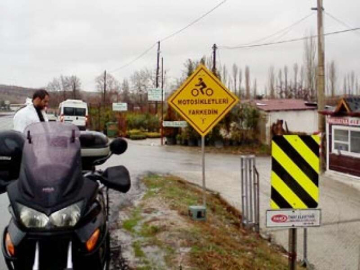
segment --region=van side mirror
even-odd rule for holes
[[[126,140],[125,140],[121,138],[115,138],[110,144],[110,151],[114,154],[119,155],[123,153],[127,150],[127,144]]]

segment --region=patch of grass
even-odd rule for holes
[[[138,224],[141,219],[140,209],[135,209],[132,213],[131,217],[127,220],[124,221],[122,226],[123,228],[131,233],[135,233],[135,228]]]
[[[160,230],[161,229],[157,226],[149,225],[145,223],[142,227],[140,231],[140,235],[143,237],[152,237],[157,234]]]
[[[140,242],[136,241],[134,241],[132,247],[133,245],[134,254],[135,252],[135,257],[140,258],[146,258],[146,256],[141,247],[141,246]]]

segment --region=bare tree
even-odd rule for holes
[[[284,68],[284,92],[285,98],[288,98],[289,97],[288,86],[288,66],[285,65]]]
[[[355,88],[355,84],[356,80],[355,73],[353,70],[349,75],[350,79],[349,82],[350,86],[351,94],[355,94],[356,93]]]
[[[242,92],[241,88],[242,90],[241,86],[242,88],[243,73],[241,68],[239,68],[239,89],[238,94],[239,92],[238,96],[241,97],[242,97]]]
[[[337,70],[336,66],[335,61],[331,61],[330,65],[329,66],[327,74],[328,74],[328,82],[329,90],[331,97],[333,97],[335,96],[337,80]]]
[[[144,98],[143,95],[146,94],[149,88],[155,87],[155,74],[154,72],[146,68],[139,71],[135,71],[131,77],[130,78],[132,91],[134,92],[136,98],[134,99],[138,102],[142,103]],[[191,75],[198,64],[198,63],[199,62],[195,63],[189,59],[188,65],[189,63],[187,74]]]
[[[298,98],[298,92],[297,94],[298,86],[298,80],[299,66],[296,62],[293,66],[294,79],[293,86],[294,92],[293,94],[295,98]]]
[[[347,77],[345,74],[344,78],[343,93],[345,95],[347,95],[347,84],[348,86],[347,81]]]
[[[117,95],[120,89],[120,85],[118,81],[110,74],[108,73],[107,72],[105,77],[105,73],[103,73],[97,77],[95,81],[96,83],[97,90],[101,93],[102,99],[104,103],[108,103],[112,101],[116,101],[111,97],[115,94],[117,98]]]
[[[232,77],[230,74],[228,77],[228,84],[227,85],[228,89],[231,89],[229,90],[233,89],[233,82]]]
[[[305,70],[304,66],[301,66],[300,70],[300,74],[299,87],[301,90],[304,86],[305,82]]]
[[[249,66],[246,66],[245,69],[245,80],[246,90],[246,94],[245,98],[248,99],[250,99],[250,70]]]
[[[258,98],[257,97],[257,81],[258,80],[254,79],[253,90],[254,99]]]
[[[80,89],[80,80],[75,76],[65,76],[61,75],[59,78],[55,78],[48,84],[46,88],[50,91],[53,92],[57,92],[58,101],[57,99],[58,103],[64,100],[68,97],[67,93],[73,90],[72,82],[75,81],[77,89]]]
[[[234,86],[234,90],[236,96],[237,94],[237,84],[238,70],[238,66],[234,63],[232,67],[232,71]]]
[[[227,83],[228,75],[228,71],[226,65],[224,65],[222,69],[222,76],[221,76],[223,84],[226,85]]]
[[[283,98],[283,79],[282,70],[280,67],[278,74],[277,82],[277,86],[279,90],[279,94],[280,98]]]
[[[305,71],[306,85],[305,83],[306,88],[310,90],[312,100],[316,98],[316,48],[317,50],[316,43],[315,38],[314,38],[312,33],[309,33],[311,37],[304,40],[304,61]]]
[[[121,93],[120,100],[124,102],[129,103],[131,102],[130,91],[130,87],[129,83],[127,79],[124,79],[121,85]]]
[[[270,91],[270,98],[273,99],[275,98],[275,70],[274,66],[272,66],[269,68],[268,75],[268,87]]]
[[[77,76],[73,75],[69,77],[68,78],[68,84],[70,88],[71,86],[72,94],[72,98],[75,99],[81,99],[80,95],[81,83],[80,79]]]

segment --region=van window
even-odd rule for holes
[[[70,107],[64,107],[64,115],[69,116],[73,116],[74,114],[74,108]]]
[[[69,116],[86,116],[86,109],[84,108],[78,108],[68,107],[64,107],[64,115]]]
[[[85,116],[86,114],[86,109],[84,108],[75,108],[75,115],[78,116]]]

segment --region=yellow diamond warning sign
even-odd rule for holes
[[[235,104],[239,101],[237,97],[228,90],[204,65],[200,65],[194,72],[185,82],[168,100],[169,105],[175,109],[198,133],[204,136],[230,111]]]

